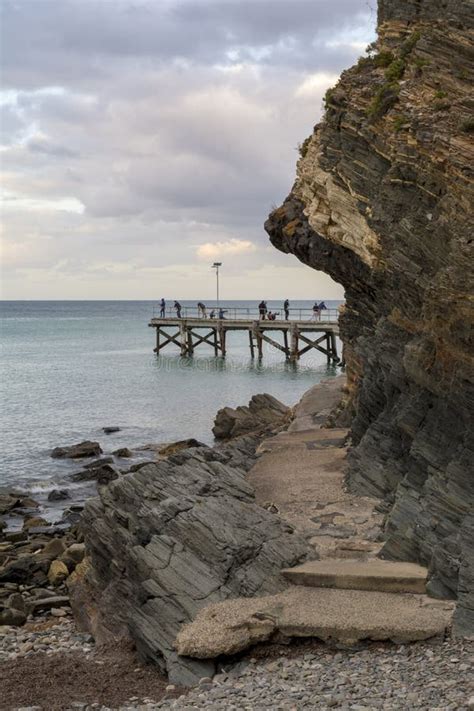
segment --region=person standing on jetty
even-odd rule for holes
[[[320,308],[317,302],[315,302],[313,306],[313,313],[311,319],[312,320],[320,320]]]
[[[259,312],[259,316],[261,320],[265,320],[267,311],[267,305],[266,303],[263,299],[258,306]]]
[[[178,320],[179,319],[181,319],[181,304],[177,301],[175,299],[174,306],[175,310],[176,310]]]
[[[199,316],[203,318],[207,318],[206,307],[204,303],[200,302],[198,302],[197,307]]]
[[[166,312],[166,303],[164,298],[162,298],[160,302],[160,318],[165,318]]]
[[[290,303],[288,299],[287,299],[284,301],[283,308],[285,316],[285,320],[289,320],[289,311]]]

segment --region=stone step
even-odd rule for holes
[[[200,658],[213,658],[218,656],[235,654],[256,644],[277,638],[316,638],[324,641],[351,644],[361,640],[388,640],[403,644],[444,634],[451,621],[454,605],[451,601],[434,600],[423,595],[318,588],[294,586],[279,594],[255,598],[239,598],[211,604],[200,611],[193,622],[181,629],[176,640],[177,654]]]
[[[425,587],[427,576],[427,569],[413,563],[388,561],[377,559],[363,561],[333,558],[328,560],[309,561],[296,567],[282,570],[283,575],[290,583],[312,587],[346,589],[398,593],[396,592],[421,594],[425,593]]]

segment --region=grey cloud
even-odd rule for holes
[[[153,0],[117,0],[113,2],[68,0],[4,0],[2,7],[4,33],[3,42],[4,81],[6,86],[35,86],[47,83],[77,82],[84,86],[110,76],[109,59],[122,64],[132,59],[160,63],[179,58],[205,64],[224,62],[230,49],[238,51],[242,59],[264,63],[309,67],[317,61],[321,67],[340,67],[341,55],[325,45],[328,33],[350,30],[371,21],[374,0],[292,0],[288,3],[271,0],[190,0],[173,3]],[[266,51],[258,60],[260,50]]]
[[[65,146],[53,143],[47,140],[37,140],[29,140],[26,145],[28,150],[34,153],[38,153],[53,157],[62,158],[69,158],[78,157],[78,153]]]
[[[268,242],[261,226],[272,205],[284,197],[293,178],[297,143],[307,136],[320,113],[322,92],[299,94],[295,91],[309,73],[323,72],[334,75],[353,61],[358,52],[349,44],[354,27],[369,41],[373,25],[364,0],[256,0],[240,2],[233,0],[4,0],[4,84],[15,89],[4,109],[3,126],[9,146],[2,154],[6,190],[37,201],[32,213],[11,201],[4,223],[11,241],[19,246],[11,251],[12,264],[77,274],[115,260],[122,265],[169,265],[193,262],[196,244],[245,238],[262,246]],[[85,214],[65,213],[40,203],[75,198],[85,206]],[[344,44],[329,46],[334,38]]]

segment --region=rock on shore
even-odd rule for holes
[[[213,661],[199,661],[177,656],[174,647],[175,638],[183,623],[189,622],[204,605],[232,597],[274,593],[286,585],[279,575],[282,566],[294,564],[308,555],[308,546],[287,524],[255,503],[252,487],[246,482],[245,473],[253,461],[258,438],[249,434],[228,446],[215,449],[201,447],[184,450],[160,462],[148,464],[100,489],[100,496],[88,502],[84,510],[83,527],[89,558],[70,585],[71,603],[81,627],[92,633],[98,643],[133,642],[142,658],[154,662],[167,671],[172,682],[189,685],[215,672]]]
[[[240,436],[249,432],[261,432],[267,429],[282,425],[290,419],[291,409],[269,394],[259,394],[252,397],[248,406],[240,406],[236,408],[225,407],[219,410],[216,416],[214,426],[212,431],[216,439],[228,439]]]

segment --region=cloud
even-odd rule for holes
[[[366,0],[159,0],[86,0],[4,0],[0,5],[3,31],[2,54],[2,182],[8,200],[1,221],[10,256],[1,273],[12,299],[36,293],[46,299],[81,293],[90,298],[143,297],[144,268],[155,270],[172,286],[178,264],[206,287],[208,275],[202,261],[227,256],[226,269],[232,270],[232,259],[240,265],[231,286],[241,294],[250,264],[270,270],[280,257],[274,250],[263,250],[268,241],[262,225],[272,205],[284,199],[293,181],[298,146],[319,118],[323,94],[373,37],[375,19]],[[187,289],[186,279],[179,277],[180,288]]]
[[[226,256],[237,256],[254,252],[258,249],[255,244],[248,240],[241,240],[233,238],[227,241],[207,242],[197,247],[196,252],[199,259],[206,259],[208,260],[220,258]]]

